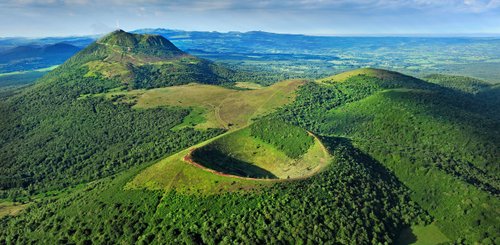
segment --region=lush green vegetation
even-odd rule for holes
[[[9,114],[13,119],[2,120],[2,140],[1,158],[3,170],[1,182],[2,189],[27,188],[30,192],[49,189],[53,189],[100,178],[128,168],[134,165],[159,158],[168,153],[180,150],[196,142],[217,135],[222,130],[211,130],[204,132],[196,131],[191,128],[186,128],[176,131],[169,130],[183,121],[189,110],[163,108],[143,110],[134,110],[123,104],[115,105],[103,99],[93,98],[75,101],[70,101],[60,104],[46,103],[36,107],[12,106],[8,109],[16,109],[16,112],[1,110],[4,115]],[[39,92],[26,95],[37,96],[38,100],[45,96]],[[24,120],[22,124],[14,123],[20,119]],[[29,104],[29,100],[22,103]],[[10,192],[14,196],[18,194]]]
[[[441,85],[441,86],[450,88],[467,93],[476,94],[483,90],[488,88],[492,85],[481,80],[473,78],[461,76],[457,76],[438,74],[433,74],[425,77],[424,79],[427,81]]]
[[[424,245],[445,244],[451,241],[442,233],[438,227],[433,224],[424,226],[420,225],[413,226],[403,230],[400,236],[397,240],[395,244],[400,245],[417,244]]]
[[[104,177],[148,161],[154,160],[221,133],[220,129],[211,129],[204,131],[197,131],[191,128],[170,130],[180,123],[191,111],[178,108],[132,109],[128,104],[116,103],[101,97],[89,96],[82,98],[82,94],[92,94],[105,92],[121,85],[116,80],[84,75],[88,73],[88,67],[80,65],[85,61],[96,57],[79,55],[73,58],[18,95],[0,103],[0,158],[2,173],[0,177],[1,197],[14,199],[43,191],[51,190],[86,182]]]
[[[173,58],[184,55],[187,55],[166,39],[158,35],[147,35],[149,34],[142,35],[129,33],[122,30],[117,30],[97,41],[97,43],[119,50],[125,54],[141,55],[152,56],[160,58]]]
[[[0,101],[0,193],[2,213],[16,213],[25,208],[16,216],[8,215],[0,219],[0,244],[55,243],[224,243],[315,243],[364,244],[393,243],[407,227],[433,227],[418,233],[440,235],[441,241],[448,239],[456,243],[500,244],[499,184],[500,114],[498,110],[498,86],[486,86],[471,78],[430,76],[431,83],[397,73],[374,69],[362,69],[307,83],[301,87],[294,102],[257,121],[248,128],[222,134],[221,127],[233,129],[242,127],[258,116],[270,113],[273,109],[290,101],[292,91],[304,82],[293,81],[255,90],[239,90],[206,85],[188,85],[150,90],[123,90],[178,85],[194,81],[213,84],[225,84],[237,77],[252,80],[251,74],[237,73],[182,52],[167,40],[158,36],[138,35],[117,31],[91,45],[33,85]],[[244,176],[287,179],[293,180],[252,180],[214,174],[185,160],[193,148],[192,155],[205,165],[219,171]],[[202,122],[220,127],[201,131],[192,128]],[[20,200],[28,205],[16,208],[11,202]],[[314,133],[323,143],[309,135],[307,131]],[[230,161],[233,165],[215,164]]]
[[[196,83],[215,84],[228,84],[232,82],[228,78],[233,72],[219,65],[192,57],[190,58],[182,58],[175,62],[171,62],[158,65],[159,64],[148,64],[132,68],[135,75],[133,89],[148,88],[153,88],[170,86],[198,82]]]
[[[498,182],[500,137],[497,130],[500,124],[498,109],[482,100],[477,100],[471,95],[432,85],[413,79],[393,82],[363,75],[355,75],[344,82],[325,85],[310,83],[302,87],[295,102],[283,108],[277,116],[283,120],[292,122],[320,135],[338,135],[351,138],[358,147],[375,158],[395,173],[398,178],[413,191],[412,197],[435,217],[437,226],[453,240],[478,241],[488,244],[498,236],[498,211],[493,208],[499,205],[498,195],[500,187]]]
[[[248,127],[221,137],[203,146],[196,148],[191,154],[192,160],[201,165],[224,174],[228,174],[245,177],[258,178],[269,178],[292,179],[309,177],[317,173],[329,164],[330,158],[320,141],[313,138],[305,131],[295,126],[287,125],[281,122],[257,122]],[[278,137],[280,146],[275,146],[274,143],[270,143],[253,136],[253,128],[256,123],[258,127],[266,127],[268,129],[280,126],[285,129],[286,134]],[[301,148],[297,147],[293,148],[295,151],[305,150],[295,157],[290,157],[286,150],[282,150],[281,145],[290,145],[296,142]],[[196,188],[196,184],[192,184],[192,188]],[[277,137],[277,133],[272,134]]]
[[[146,90],[138,90],[110,92],[105,94],[108,98],[124,102],[129,101],[131,96],[137,102],[133,108],[152,108],[168,106],[177,106],[187,108],[193,107],[202,109],[205,121],[199,124],[196,124],[196,128],[208,128],[212,127],[227,128],[239,128],[247,126],[255,118],[269,113],[273,111],[277,108],[293,100],[294,96],[294,91],[305,81],[299,80],[291,80],[277,83],[270,86],[252,90],[235,89],[226,87],[201,84],[192,84]]]
[[[294,159],[298,158],[307,152],[309,148],[313,145],[314,141],[313,137],[304,130],[296,126],[290,125],[283,122],[270,119],[262,119],[250,125],[251,135],[265,142],[274,146],[285,153],[289,157]]]
[[[0,240],[9,243],[57,243],[87,243],[91,241],[99,243],[162,243],[167,241],[173,243],[273,243],[277,242],[302,243],[317,243],[335,241],[341,244],[365,243],[392,243],[404,226],[417,222],[424,225],[429,222],[428,217],[409,199],[408,190],[378,163],[353,147],[346,140],[330,138],[324,140],[336,158],[326,171],[306,180],[276,184],[260,192],[242,192],[205,196],[141,190],[124,190],[123,185],[138,172],[135,168],[113,178],[107,178],[94,182],[79,190],[56,199],[47,199],[31,205],[23,215],[5,218],[1,220]]]
[[[85,77],[113,80],[119,82],[123,85],[127,85],[129,89],[164,87],[194,82],[212,84],[225,84],[232,83],[233,71],[210,61],[192,56],[180,50],[165,38],[157,35],[143,35],[133,34],[118,30],[96,41],[68,60],[67,63],[88,68]]]
[[[145,29],[134,31],[138,33],[157,34],[164,36],[181,49],[191,54],[227,65],[232,69],[245,72],[237,75],[245,81],[249,79],[264,84],[271,84],[285,79],[298,78],[322,78],[331,74],[363,67],[376,67],[403,72],[410,75],[423,76],[434,73],[442,73],[476,77],[492,83],[500,81],[500,75],[498,71],[500,54],[500,40],[496,38],[464,37],[448,37],[442,38],[426,37],[330,37],[294,35],[259,32],[230,32],[226,33],[159,29]],[[92,42],[94,37],[69,37],[65,38],[44,38],[38,39],[12,38],[0,40],[0,49],[7,49],[15,45],[22,46],[35,43],[41,45],[53,44],[63,42],[82,47]],[[30,59],[28,63],[37,63],[38,67],[45,67],[52,65],[45,60]],[[32,69],[25,66],[26,62],[16,63],[12,71]],[[254,75],[257,70],[260,76]]]
[[[274,179],[279,178],[271,172],[265,169],[255,165],[250,162],[246,162],[237,158],[233,157],[229,154],[221,151],[217,148],[213,147],[204,147],[193,151],[192,156],[195,162],[200,164],[207,168],[212,169],[218,172],[226,174],[244,177],[253,178],[257,178]]]

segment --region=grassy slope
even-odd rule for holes
[[[446,142],[447,137],[452,137],[455,141],[437,147],[446,152],[454,152],[453,148],[447,148],[459,142],[464,142],[470,144],[462,146],[466,149],[475,146],[469,140],[474,138],[469,134],[476,135],[475,131],[479,128],[467,128],[452,121],[427,114],[422,114],[423,110],[432,113],[432,107],[422,110],[408,100],[411,95],[418,97],[424,96],[429,92],[410,90],[391,90],[376,94],[363,100],[335,109],[330,115],[329,120],[335,123],[329,126],[335,129],[336,134],[352,137],[359,147],[368,152],[394,172],[402,182],[414,191],[412,197],[436,218],[436,225],[453,238],[463,236],[465,231],[470,231],[473,236],[468,238],[472,240],[482,240],[480,233],[495,234],[491,225],[500,222],[500,212],[497,208],[500,204],[499,200],[485,192],[477,189],[470,185],[420,161],[411,162],[413,152],[404,152],[405,144],[398,146],[398,137],[415,137],[416,141],[421,138],[413,132],[424,131],[428,134],[433,135],[434,139],[422,138],[423,141],[419,143],[420,147],[436,147],[432,142]],[[487,166],[489,162],[481,159],[483,156],[472,153],[470,161],[485,169],[494,169],[496,166]],[[380,135],[393,135],[394,139],[390,139],[378,141],[379,147],[370,146],[364,139],[380,139]],[[376,131],[381,129],[380,124],[396,124],[384,129],[392,132]],[[401,152],[393,150],[399,148]]]
[[[330,161],[328,154],[320,142],[316,139],[313,146],[304,155],[297,159],[293,159],[285,155],[286,154],[275,147],[251,136],[248,128],[232,133],[213,142],[199,149],[202,150],[201,157],[205,166],[209,167],[214,166],[220,168],[220,172],[228,172],[230,168],[223,165],[232,163],[224,161],[222,166],[220,162],[213,162],[214,159],[206,159],[204,155],[214,152],[219,152],[223,155],[230,156],[235,159],[268,171],[277,178],[283,179],[292,178],[299,178],[311,175],[315,173],[320,169],[324,168]],[[246,168],[241,171],[246,173]],[[256,177],[266,177],[257,175]],[[195,157],[195,161],[199,160]]]
[[[237,87],[245,89],[259,89],[263,87],[262,85],[256,83],[250,82],[236,82],[235,85]]]
[[[15,203],[11,202],[0,202],[0,218],[9,215],[13,216],[18,214],[28,206],[28,204]]]
[[[182,159],[193,149],[198,148],[208,145],[213,144],[221,148],[224,147],[223,151],[231,154],[236,158],[246,162],[251,162],[262,168],[266,169],[281,178],[298,178],[316,173],[320,169],[324,168],[330,161],[330,158],[320,142],[316,140],[315,144],[303,158],[296,160],[291,159],[270,145],[248,136],[250,135],[247,128],[219,136],[204,142],[166,158],[146,169],[134,178],[131,182],[127,184],[127,188],[145,188],[153,190],[161,189],[189,193],[213,194],[225,191],[234,191],[244,189],[252,189],[271,184],[271,182],[263,182],[256,180],[249,180],[216,175],[187,163]],[[290,164],[296,164],[293,168],[289,169]],[[256,145],[261,145],[258,150]]]
[[[306,180],[277,184],[258,192],[240,192],[221,195],[184,195],[175,191],[169,192],[131,189],[123,188],[146,164],[94,182],[54,200],[39,200],[20,216],[1,220],[0,242],[25,244],[36,243],[48,244],[65,243],[132,244],[136,243],[161,244],[166,242],[178,244],[223,244],[242,243],[249,244],[288,243],[297,244],[335,242],[342,244],[363,244],[385,242],[395,238],[400,228],[420,213],[419,208],[410,203],[405,189],[394,177],[365,155],[340,141],[330,138],[328,147],[338,158],[323,172]]]
[[[375,78],[392,80],[401,78],[406,76],[402,75],[402,74],[390,71],[378,69],[370,68],[359,68],[361,69],[357,69],[345,72],[340,73],[332,76],[317,80],[317,81],[321,83],[344,82],[351,77],[362,75],[370,77],[375,77]]]
[[[418,225],[413,226],[403,231],[401,235],[396,242],[397,245],[406,245],[410,244],[421,245],[432,245],[445,243],[450,241],[440,230],[438,227],[432,224],[426,226]]]
[[[227,191],[234,191],[244,189],[252,189],[265,184],[257,181],[234,178],[223,177],[203,170],[187,163],[183,159],[192,149],[201,147],[228,134],[226,133],[191,147],[161,160],[155,164],[147,168],[131,180],[126,186],[127,189],[140,189],[144,188],[152,190],[163,190],[168,191],[175,190],[180,193],[203,194],[214,194]]]
[[[232,83],[229,78],[233,75],[233,71],[212,62],[188,54],[180,50],[165,38],[157,35],[144,35],[128,33],[118,30],[107,35],[88,46],[65,62],[65,66],[71,65],[82,67],[87,70],[85,77],[112,80],[121,83],[131,89],[164,87],[195,82],[210,84],[217,84]]]
[[[146,90],[138,90],[115,92],[107,93],[106,97],[111,98],[114,96],[132,96],[138,102],[133,108],[151,108],[165,106],[195,107],[204,110],[204,116],[206,121],[202,123],[197,122],[196,128],[202,129],[207,128],[240,128],[248,125],[251,119],[271,112],[275,109],[291,101],[294,97],[294,91],[305,82],[301,80],[290,80],[277,83],[271,86],[253,90],[239,90],[226,88],[218,86],[198,84],[191,84],[171,87]]]
[[[170,190],[174,189],[184,193],[215,193],[221,190],[235,190],[248,187],[255,188],[262,184],[255,185],[255,182],[249,182],[241,180],[235,180],[214,175],[207,172],[203,173],[192,166],[188,165],[181,161],[181,157],[188,152],[185,150],[180,153],[174,155],[154,165],[135,177],[132,181],[127,183],[127,189],[134,189],[123,191],[122,186],[129,180],[132,175],[123,179],[119,176],[121,183],[114,188],[90,190],[94,193],[103,193],[97,198],[93,197],[85,193],[77,193],[74,200],[59,203],[57,207],[65,207],[56,211],[65,216],[64,222],[70,222],[75,219],[81,221],[83,218],[83,224],[77,224],[77,233],[84,236],[87,229],[94,229],[94,234],[99,232],[99,227],[92,227],[92,222],[108,221],[113,223],[105,224],[100,227],[106,229],[111,229],[108,227],[125,227],[123,220],[119,220],[119,217],[126,219],[121,212],[114,213],[116,210],[110,207],[123,203],[128,204],[129,202],[140,200],[146,197],[153,200],[144,204],[140,204],[135,207],[138,213],[126,214],[132,217],[141,217],[146,216],[148,220],[151,216],[145,214],[152,213],[156,206],[157,218],[163,218],[175,225],[179,218],[173,219],[169,218],[186,209],[191,210],[186,215],[189,221],[183,221],[190,224],[203,225],[196,219],[189,219],[193,215],[201,214],[198,205],[207,210],[213,210],[212,202],[199,202],[191,209],[186,207],[193,203],[188,197],[182,197],[186,199],[184,204],[179,206],[174,198],[171,203],[167,197],[165,201],[158,204],[157,200],[158,196],[152,196],[153,192],[138,190],[133,187],[145,187],[144,185],[138,186],[137,181],[145,183],[149,189]],[[494,205],[488,204],[492,202],[486,194],[442,172],[417,165],[415,168],[416,173],[410,173],[411,169],[399,163],[406,161],[395,157],[392,161],[385,158],[387,151],[383,154],[373,154],[376,158],[394,170],[395,174],[407,184],[414,192],[414,197],[428,209],[433,210],[434,214],[438,214],[444,217],[451,216],[445,220],[439,220],[437,221],[450,229],[454,227],[459,231],[467,231],[468,227],[472,227],[477,224],[464,224],[457,220],[458,215],[465,218],[472,217],[479,217],[493,213],[492,209],[499,206],[493,199]],[[336,183],[325,186],[320,186],[330,180],[334,181],[337,180],[336,175],[331,175],[318,182],[318,188],[314,190],[315,195],[324,192],[328,192],[328,198],[305,198],[293,203],[293,199],[299,194],[310,189],[314,189],[316,185],[304,185],[300,186],[302,182],[293,184],[290,186],[298,185],[298,187],[291,197],[292,201],[286,198],[282,198],[282,203],[290,204],[290,209],[282,214],[289,214],[294,213],[302,207],[302,212],[306,211],[306,215],[309,210],[303,207],[304,203],[311,204],[315,201],[328,200],[335,200],[336,204],[350,205],[360,199],[361,195],[354,195],[352,200],[341,199],[341,200],[334,199],[342,193],[346,193],[346,189],[338,192],[330,191],[346,183]],[[59,230],[55,225],[60,221],[46,217],[51,217],[51,212],[45,213],[41,212],[32,214],[44,225],[37,229],[29,227],[27,228],[35,231],[30,234],[41,239],[55,239],[60,237],[47,235],[52,226],[55,232]],[[390,104],[381,103],[377,112],[373,117],[379,117],[380,120],[384,120],[383,115],[387,114],[387,108],[397,108],[401,110],[393,110],[393,116],[400,115],[407,109],[401,108],[401,104],[396,103]],[[368,208],[375,208],[372,212],[381,212],[380,208],[376,208],[388,204],[379,200],[386,200],[378,194],[371,196],[365,199],[378,203],[371,204],[363,203],[360,206]],[[373,111],[363,111],[362,109],[370,108],[370,104],[365,104],[357,108],[349,108],[354,115],[357,109],[361,114],[354,116],[357,121],[360,118],[371,120],[370,116]],[[349,191],[360,191],[363,183],[350,183],[349,181],[356,181],[360,178],[353,178],[349,176],[348,186],[352,186]],[[387,179],[377,175],[370,168],[370,171],[365,171],[372,175],[364,181],[376,181],[383,182]],[[109,217],[98,216],[99,210],[109,208],[111,212]],[[327,206],[318,209],[330,212],[337,209],[335,206]],[[154,234],[159,226],[152,225],[148,227],[147,231]],[[490,222],[494,217],[490,219],[482,219],[477,225],[482,227],[476,229],[482,229],[485,225],[481,222]],[[119,231],[114,241],[120,241],[126,243],[127,237],[120,237]],[[194,190],[189,186],[198,182],[203,189]],[[355,225],[358,221],[348,217],[346,223]],[[436,205],[432,202],[439,202],[441,199],[443,203],[449,203],[449,206]],[[458,187],[456,191],[449,193],[449,186]],[[346,131],[345,136],[353,132],[349,130],[357,130],[354,125],[351,129]],[[327,215],[315,216],[323,218],[333,217],[329,212]],[[369,226],[369,224],[358,225],[355,230]],[[344,115],[341,117],[333,117],[339,119],[346,118],[350,118],[351,115]],[[278,216],[282,223],[288,220],[283,216]],[[368,189],[374,186],[371,183],[363,186]],[[361,147],[368,151],[362,142],[357,142]],[[327,225],[337,224],[337,220],[333,220]],[[310,227],[301,223],[299,227],[306,228]],[[235,205],[232,211],[242,209]],[[253,200],[252,205],[257,205],[258,201]],[[484,215],[476,211],[481,211],[484,207]],[[281,227],[280,224],[274,224],[273,227]],[[271,198],[263,200],[265,202],[270,202]],[[326,226],[322,226],[320,230],[326,230]],[[281,206],[272,203],[271,207]],[[214,208],[223,212],[223,204],[220,209]],[[445,230],[446,233],[453,233],[453,231]],[[349,129],[348,119],[345,125]],[[351,239],[356,238],[355,232],[353,237],[348,237]],[[362,220],[368,220],[368,217],[363,217]],[[96,217],[100,217],[98,221],[94,221]],[[163,210],[158,214],[158,208]],[[217,215],[217,213],[212,213],[212,217]],[[487,229],[483,229],[489,232],[495,232]],[[411,127],[404,127],[404,129],[411,129]],[[354,164],[347,164],[350,166],[357,166]],[[361,173],[357,170],[352,173]],[[489,202],[482,203],[483,199]],[[149,178],[154,175],[156,179]],[[316,204],[328,205],[324,203],[318,203]],[[472,221],[468,218],[465,222]],[[352,154],[346,154],[346,158]],[[288,208],[288,204],[282,207]],[[374,102],[384,102],[375,100]],[[388,152],[393,152],[391,148]],[[362,164],[367,159],[363,159]],[[332,165],[332,170],[336,167]],[[366,193],[376,193],[370,191]],[[370,220],[374,220],[370,215]],[[493,220],[493,222],[498,222],[498,220]],[[321,175],[317,178],[323,178]],[[348,213],[352,211],[347,209]],[[462,199],[466,197],[470,199]],[[66,208],[69,204],[70,208]],[[293,210],[295,212],[287,212]],[[390,220],[387,224],[391,224]],[[370,98],[364,101],[369,101]],[[431,180],[423,182],[428,179]],[[318,236],[321,234],[314,234]],[[303,219],[297,219],[303,221]]]
[[[500,212],[498,208],[500,201],[496,195],[499,188],[498,176],[499,168],[498,162],[499,157],[498,107],[493,106],[497,101],[492,88],[476,96],[454,91],[394,72],[372,69],[362,69],[339,75],[343,79],[335,81],[330,79],[303,87],[296,98],[296,102],[286,107],[277,114],[284,119],[297,124],[320,135],[341,136],[352,139],[355,145],[391,170],[407,186],[412,190],[412,198],[436,218],[436,224],[451,240],[471,242],[478,241],[487,244],[498,242],[498,228]]]
[[[296,88],[305,82],[298,80],[292,80],[278,83],[268,87],[254,90],[236,90],[210,85],[193,84],[141,91],[135,90],[124,93],[135,95],[137,103],[133,108],[151,108],[168,105],[196,108],[181,126],[199,123],[200,112],[204,111],[205,122],[196,125],[197,128],[220,127],[228,127],[228,123],[232,124],[231,129],[237,129],[248,125],[252,118],[272,112],[276,108],[289,102],[293,99]],[[240,189],[247,189],[263,184],[252,181],[222,177],[199,169],[191,165],[186,164],[182,159],[189,152],[189,148],[179,153],[162,160],[140,174],[128,184],[128,188],[135,188],[146,187],[150,189],[162,189],[169,190],[174,189],[181,192],[196,193],[216,193],[226,190],[232,191]],[[113,95],[121,94],[125,92],[115,92],[106,95],[109,99]],[[283,171],[279,171],[278,175],[286,178]],[[317,158],[312,155],[307,155],[307,158]],[[314,151],[319,150],[316,144]],[[203,145],[213,140],[213,139],[201,144]],[[294,176],[301,173],[288,174]],[[192,183],[198,183],[191,188]]]

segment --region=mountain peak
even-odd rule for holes
[[[120,29],[110,33],[97,41],[98,44],[104,45],[116,51],[126,52],[135,54],[139,54],[158,57],[156,58],[170,58],[186,54],[179,49],[167,39],[160,35],[140,34],[129,33]]]
[[[80,75],[87,77],[94,77],[116,81],[132,89],[141,88],[148,88],[177,85],[195,82],[210,84],[220,84],[230,82],[232,71],[206,60],[198,58],[182,51],[163,36],[157,35],[128,33],[122,30],[116,30],[96,41],[71,58],[57,70],[65,70],[77,72],[86,71]]]

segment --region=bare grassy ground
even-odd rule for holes
[[[277,149],[273,146],[251,136],[248,127],[221,138],[211,143],[205,148],[208,153],[212,150],[223,153],[239,161],[245,162],[251,165],[267,171],[280,179],[295,179],[307,177],[313,175],[326,166],[330,162],[330,158],[329,154],[317,137],[313,144],[306,154],[297,159],[293,159],[289,157],[283,152]],[[211,164],[226,166],[231,169],[233,162],[211,162],[210,158],[207,166],[209,169]],[[248,168],[249,174],[252,168]],[[241,172],[247,172],[244,168]]]
[[[0,218],[1,218],[8,215],[13,216],[17,215],[18,214],[28,206],[28,204],[24,204],[9,202],[1,202],[0,205]]]
[[[267,146],[263,143],[248,136],[245,128],[234,132],[230,132],[211,139],[177,153],[162,160],[144,170],[125,186],[129,189],[139,189],[164,190],[168,191],[173,190],[183,193],[192,194],[202,194],[207,195],[225,192],[256,190],[262,187],[281,181],[290,181],[307,178],[319,172],[327,166],[330,162],[331,157],[320,141],[315,137],[315,143],[303,157],[297,160],[292,160],[271,146]],[[186,158],[193,150],[207,145],[212,143],[216,144],[221,143],[217,141],[222,141],[229,144],[230,150],[235,150],[234,154],[270,171],[271,171],[281,179],[254,179],[215,173],[197,165],[186,162]],[[261,154],[252,154],[256,151],[263,153]],[[257,143],[260,149],[255,148]]]
[[[125,187],[127,189],[145,189],[170,191],[174,190],[180,193],[189,194],[211,195],[226,192],[255,190],[273,183],[267,182],[260,182],[256,180],[247,180],[217,175],[185,162],[184,157],[192,150],[209,143],[227,134],[227,133],[211,139],[189,148],[163,159],[144,170],[132,179]]]
[[[197,125],[196,128],[219,128],[236,129],[248,125],[252,118],[266,114],[281,106],[286,104],[293,100],[295,95],[294,92],[299,86],[306,82],[302,80],[290,80],[280,82],[268,87],[256,88],[252,90],[237,90],[211,85],[193,84],[148,90],[138,93],[133,91],[127,92],[137,94],[137,103],[135,108],[149,108],[168,105],[172,106],[191,107],[200,107],[204,109],[205,113],[205,122]]]
[[[374,77],[382,79],[388,79],[398,77],[399,75],[393,72],[389,72],[389,71],[371,68],[359,68],[361,69],[357,69],[345,72],[321,79],[317,80],[318,82],[323,83],[339,82],[343,82],[352,77],[360,75],[366,75],[364,76]]]
[[[143,171],[124,187],[130,189],[143,188],[157,190],[173,190],[184,193],[195,194],[215,194],[223,192],[255,190],[279,181],[287,181],[288,177],[292,179],[311,175],[316,173],[330,162],[328,154],[319,140],[301,160],[293,163],[280,161],[260,161],[264,155],[259,158],[255,162],[276,172],[280,178],[273,181],[264,181],[217,175],[184,161],[185,157],[195,148],[199,148],[233,133],[239,133],[238,129],[244,128],[251,123],[251,119],[271,112],[277,108],[290,102],[295,98],[295,90],[307,81],[301,80],[290,80],[280,82],[268,87],[260,87],[255,86],[250,90],[239,90],[210,85],[194,84],[147,90],[113,92],[113,94],[123,93],[134,96],[137,102],[134,108],[152,108],[160,106],[176,106],[197,108],[196,113],[203,112],[204,122],[195,124],[200,129],[214,127],[230,129],[227,133],[204,142],[161,160]],[[254,149],[243,141],[243,145],[240,150],[247,156],[253,155]],[[271,151],[277,151],[269,149],[265,155]],[[191,122],[199,121],[195,119]]]
[[[431,225],[423,226],[417,225],[403,230],[396,244],[399,245],[407,245],[411,244],[418,245],[433,245],[446,243],[450,241],[441,231],[435,224],[429,224]]]

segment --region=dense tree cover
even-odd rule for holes
[[[491,104],[491,107],[495,108],[499,108],[500,106],[500,84],[496,84],[494,85],[493,85],[489,88],[478,93],[476,97],[486,101],[490,104]]]
[[[180,50],[165,38],[155,35],[141,35],[128,33],[119,30],[108,35],[91,44],[71,58],[63,65],[65,70],[84,67],[88,69],[87,77],[91,76],[99,79],[116,80],[123,85],[127,85],[129,89],[152,88],[185,84],[194,82],[210,84],[228,84],[234,82],[235,72],[219,64],[190,55]]]
[[[258,244],[265,243],[318,243],[331,242],[342,244],[393,243],[402,228],[415,222],[426,224],[432,220],[409,198],[409,192],[398,180],[376,161],[352,146],[348,141],[338,138],[324,138],[324,142],[336,157],[330,167],[318,175],[306,180],[276,184],[257,192],[240,192],[209,196],[183,195],[175,192],[163,193],[141,190],[123,190],[124,184],[138,172],[136,168],[116,176],[92,183],[80,190],[53,200],[46,199],[36,202],[21,215],[14,217],[6,217],[1,220],[0,241],[8,243],[87,243],[91,242],[98,243],[180,244],[215,243],[229,244],[238,243]]]
[[[493,108],[493,113],[496,113],[496,109],[500,104],[500,84],[491,84],[479,79],[468,77],[451,75],[437,74],[427,76],[423,78],[430,82],[438,84],[441,86],[452,89],[456,91],[462,92],[474,95],[474,100],[481,100],[485,103],[481,104],[487,108]]]
[[[133,89],[146,88],[153,88],[185,84],[193,82],[212,84],[227,84],[231,83],[230,77],[233,73],[232,71],[222,66],[208,61],[195,58],[181,58],[176,62],[160,64],[148,64],[135,67],[132,67],[133,73],[135,77],[132,87]]]
[[[36,192],[55,189],[100,178],[128,168],[134,165],[157,159],[165,155],[182,149],[192,144],[219,134],[222,130],[197,131],[191,128],[173,131],[169,130],[182,122],[189,113],[188,109],[170,108],[160,108],[144,110],[131,109],[129,105],[111,102],[103,98],[90,96],[81,98],[81,94],[90,94],[104,92],[119,85],[117,81],[84,76],[87,68],[69,63],[45,77],[34,86],[0,104],[0,159],[2,171],[0,178],[1,198],[32,194]]]
[[[427,81],[438,84],[444,87],[450,88],[467,93],[476,94],[485,89],[489,88],[491,85],[479,79],[469,77],[440,74],[431,74],[423,78]]]
[[[31,72],[27,72],[16,74],[7,74],[9,75],[1,74],[0,77],[0,89],[2,89],[12,87],[19,87],[27,85],[32,83],[37,79],[43,76],[46,72],[40,71],[29,71]]]
[[[250,82],[259,84],[264,86],[268,86],[283,80],[296,79],[302,79],[319,78],[325,76],[325,74],[318,74],[313,71],[307,70],[307,73],[302,72],[298,73],[281,72],[277,72],[271,69],[271,64],[261,65],[257,67],[254,64],[246,66],[242,64],[234,64],[222,61],[218,64],[222,64],[235,72],[229,77],[232,81],[241,82]],[[274,66],[280,66],[272,64]]]
[[[290,158],[296,159],[305,154],[314,143],[314,138],[303,129],[299,127],[285,123],[286,122],[270,119],[262,119],[253,123],[250,127],[250,135],[265,142],[274,146],[285,153]]]
[[[500,123],[498,109],[484,101],[463,93],[421,82],[411,81],[407,84],[402,80],[389,86],[379,79],[362,76],[355,76],[344,82],[325,85],[310,83],[302,87],[295,102],[283,108],[275,116],[321,135],[338,135],[351,138],[355,144],[394,172],[413,192],[412,197],[436,218],[438,226],[452,239],[466,239],[467,243],[478,241],[488,244],[498,236],[498,216],[493,208],[499,205],[498,197],[500,186],[498,177],[500,153],[500,136],[498,130]]]
[[[117,30],[101,38],[98,42],[105,45],[110,46],[115,49],[118,49],[124,53],[130,53],[136,55],[141,55],[152,56],[162,58],[170,58],[184,55],[188,55],[179,49],[167,39],[161,36],[157,35],[151,35],[145,34],[145,35],[129,33],[122,30]]]
[[[221,133],[222,130],[197,131],[191,128],[170,130],[183,121],[189,111],[181,108],[132,109],[127,105],[92,96],[123,85],[121,80],[102,76],[88,76],[87,61],[132,61],[136,58],[166,66],[160,69],[147,65],[143,71],[129,66],[133,78],[144,81],[144,88],[179,84],[161,81],[162,76],[172,75],[178,79],[187,78],[174,73],[164,73],[163,69],[183,70],[158,61],[163,46],[174,53],[168,44],[156,38],[137,40],[120,32],[102,44],[94,43],[42,79],[39,83],[0,103],[0,183],[2,197],[18,197],[96,180],[54,198],[38,198],[25,212],[15,217],[5,217],[0,220],[0,243],[127,243],[309,243],[333,242],[343,244],[392,243],[402,229],[415,222],[427,224],[432,220],[418,205],[433,215],[437,224],[450,238],[468,243],[478,241],[487,244],[498,243],[498,201],[499,117],[498,108],[467,94],[461,93],[409,77],[390,74],[376,78],[364,75],[353,77],[342,83],[319,84],[309,83],[302,87],[295,102],[277,112],[273,117],[319,134],[334,157],[333,164],[317,175],[305,180],[279,183],[255,192],[245,191],[208,196],[141,190],[126,190],[125,184],[149,162]],[[296,134],[300,143],[293,146],[292,157],[307,147],[306,132],[294,126],[278,127],[271,122],[256,129],[257,134],[277,144],[280,138]],[[349,140],[334,137],[340,135],[352,139],[354,147]],[[129,57],[129,50],[142,57]],[[121,48],[119,53],[113,52],[115,46]],[[272,134],[263,134],[267,126]],[[159,45],[159,50],[148,50]],[[197,65],[188,61],[187,66]],[[149,48],[143,52],[141,46]]]

